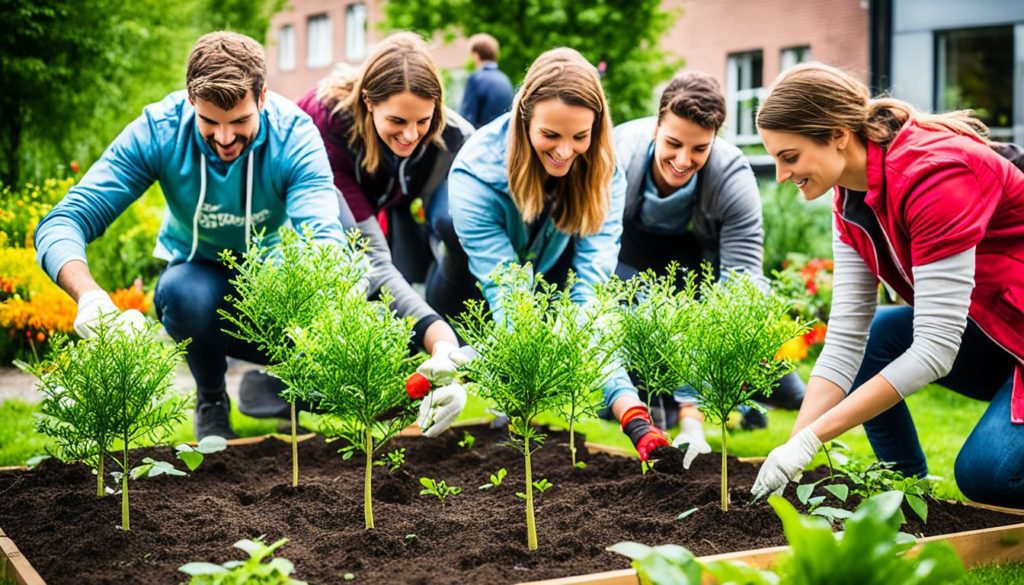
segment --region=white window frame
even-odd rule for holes
[[[726,126],[726,135],[733,144],[740,146],[755,144],[760,144],[760,139],[757,133],[753,116],[748,120],[741,120],[741,110],[740,103],[756,99],[758,103],[763,101],[767,93],[764,87],[753,87],[752,73],[754,57],[759,54],[761,58],[763,79],[763,51],[757,50],[728,55],[727,80],[727,113],[729,122]],[[749,127],[744,123],[749,122]]]
[[[786,71],[801,63],[810,62],[812,59],[811,47],[807,45],[798,46],[783,48],[780,53],[780,72]]]
[[[367,49],[366,33],[368,18],[367,7],[365,3],[359,2],[347,6],[345,20],[346,32],[345,36],[346,58],[350,61],[361,61],[366,57]]]
[[[277,39],[277,46],[278,68],[281,71],[288,71],[296,69],[297,64],[296,59],[296,42],[295,27],[290,24],[281,27],[278,32]]]
[[[307,17],[307,69],[317,69],[331,66],[334,62],[333,51],[333,31],[331,18],[329,14],[320,14]]]

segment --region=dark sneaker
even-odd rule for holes
[[[239,437],[232,429],[229,421],[230,403],[228,396],[224,393],[219,400],[204,399],[201,395],[197,401],[197,405],[194,412],[194,431],[196,440],[199,441],[208,436],[219,436],[229,440]]]
[[[239,386],[239,411],[248,416],[255,418],[281,418],[290,420],[291,412],[291,404],[280,395],[287,388],[282,381],[262,371],[252,370],[244,374]],[[302,400],[297,400],[296,405],[298,411],[318,412],[311,405]]]
[[[741,408],[741,417],[740,424],[743,429],[748,430],[765,429],[768,424],[768,419],[767,414],[762,412],[755,408],[750,407]]]

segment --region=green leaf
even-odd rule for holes
[[[682,520],[687,518],[692,515],[700,509],[698,507],[694,507],[683,512],[677,515],[676,520]]]
[[[197,576],[223,574],[228,572],[228,569],[224,568],[223,566],[207,562],[191,562],[179,567],[178,571],[185,573],[192,576]]]
[[[178,453],[178,458],[182,460],[192,472],[200,466],[204,459],[204,455],[197,451],[183,451]]]
[[[802,484],[798,486],[796,491],[798,499],[802,504],[807,504],[808,500],[813,492],[815,485],[813,484]]]
[[[920,496],[912,494],[907,494],[906,497],[907,502],[916,515],[925,523],[927,522],[928,506],[927,502]]]
[[[853,512],[844,509],[831,507],[821,506],[810,513],[813,515],[825,517],[831,520],[843,520],[853,516]]]
[[[225,438],[211,435],[204,438],[197,445],[196,450],[203,454],[209,454],[225,450],[227,446],[227,442]]]
[[[849,487],[843,484],[833,484],[831,485],[824,486],[824,489],[840,500],[844,502],[847,500],[849,493]]]

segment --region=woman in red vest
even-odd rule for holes
[[[905,398],[931,382],[990,404],[958,455],[954,469],[959,488],[971,499],[997,505],[1024,506],[1024,199],[1024,172],[996,153],[985,137],[986,127],[966,111],[929,116],[896,99],[870,99],[867,87],[846,73],[822,64],[805,64],[784,73],[758,111],[757,124],[765,146],[776,162],[778,181],[793,181],[809,201],[833,191],[835,276],[833,304],[825,346],[808,383],[806,396],[788,442],[769,453],[752,491],[757,498],[780,490],[809,463],[821,444],[862,423],[877,456],[907,475],[926,476],[927,466]],[[876,309],[879,280],[908,304]]]

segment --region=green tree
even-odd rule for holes
[[[243,32],[263,41],[272,14],[282,6],[283,0],[240,1],[184,0],[172,3],[147,0],[120,2],[113,0],[0,0],[0,14],[4,15],[4,30],[0,37],[0,130],[0,182],[11,185],[64,173],[70,159],[86,163],[96,159],[121,130],[150,103],[183,86],[186,61],[193,43],[201,34],[222,28]]]
[[[683,62],[671,58],[659,45],[660,40],[673,24],[680,12],[662,10],[660,0],[390,0],[386,3],[386,17],[382,28],[414,30],[429,37],[440,32],[449,41],[459,34],[467,36],[480,32],[491,33],[501,42],[501,66],[515,84],[521,82],[531,62],[544,51],[559,46],[568,46],[576,49],[595,65],[604,62],[607,66],[603,79],[613,117],[617,122],[651,114],[654,86],[670,77]]]

